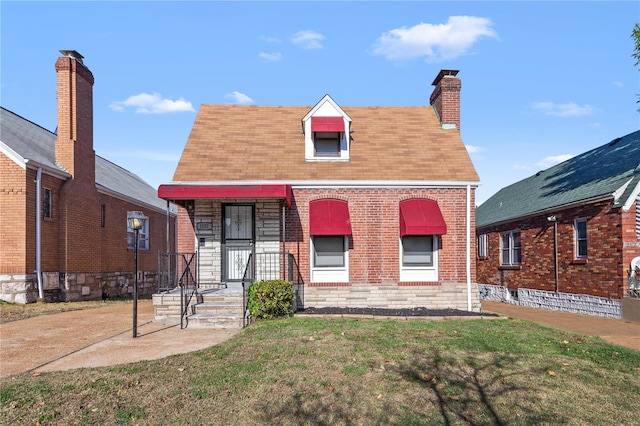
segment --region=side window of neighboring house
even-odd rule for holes
[[[521,264],[521,235],[520,231],[513,231],[509,232],[501,233],[501,265],[506,266],[516,266]]]
[[[478,237],[478,254],[479,258],[484,258],[488,257],[488,241],[487,234],[480,234]]]
[[[138,249],[143,250],[149,250],[149,217],[144,222],[143,228],[138,231]],[[127,226],[127,249],[134,249],[135,237],[135,231]]]
[[[575,237],[575,255],[577,259],[587,259],[587,250],[588,246],[587,237],[587,219],[579,219],[574,221]]]
[[[44,187],[42,195],[42,216],[45,218],[53,218],[53,207],[52,190]]]

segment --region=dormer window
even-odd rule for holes
[[[348,161],[350,157],[349,152],[349,125],[351,120],[341,108],[327,95],[302,119],[303,125],[303,130],[305,137],[305,157],[307,161]]]
[[[337,132],[314,132],[314,149],[316,157],[340,157],[340,149],[341,133]]]

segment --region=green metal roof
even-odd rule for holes
[[[610,195],[624,187],[616,207],[620,206],[632,193],[640,180],[640,131],[636,131],[579,155],[500,190],[476,209],[476,227],[478,228],[519,218],[584,200]]]

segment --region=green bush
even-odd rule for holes
[[[248,295],[248,310],[253,318],[260,318],[267,319],[282,316],[286,316],[290,313],[293,299],[294,298],[293,283],[289,281],[281,280],[264,280],[255,283],[249,288]]]

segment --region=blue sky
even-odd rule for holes
[[[440,69],[458,69],[461,82],[461,133],[482,182],[476,197],[480,204],[499,189],[570,157],[640,129],[637,100],[640,92],[640,73],[634,65],[631,31],[635,22],[640,22],[640,2],[449,1],[373,2],[226,2],[204,1],[180,2],[158,1],[122,2],[42,2],[0,1],[1,26],[0,105],[52,131],[56,126],[56,79],[54,64],[61,49],[78,50],[94,75],[94,146],[96,153],[134,172],[154,186],[170,182],[201,103],[246,103],[260,105],[314,105],[327,93],[342,106],[428,104],[433,80]]]

